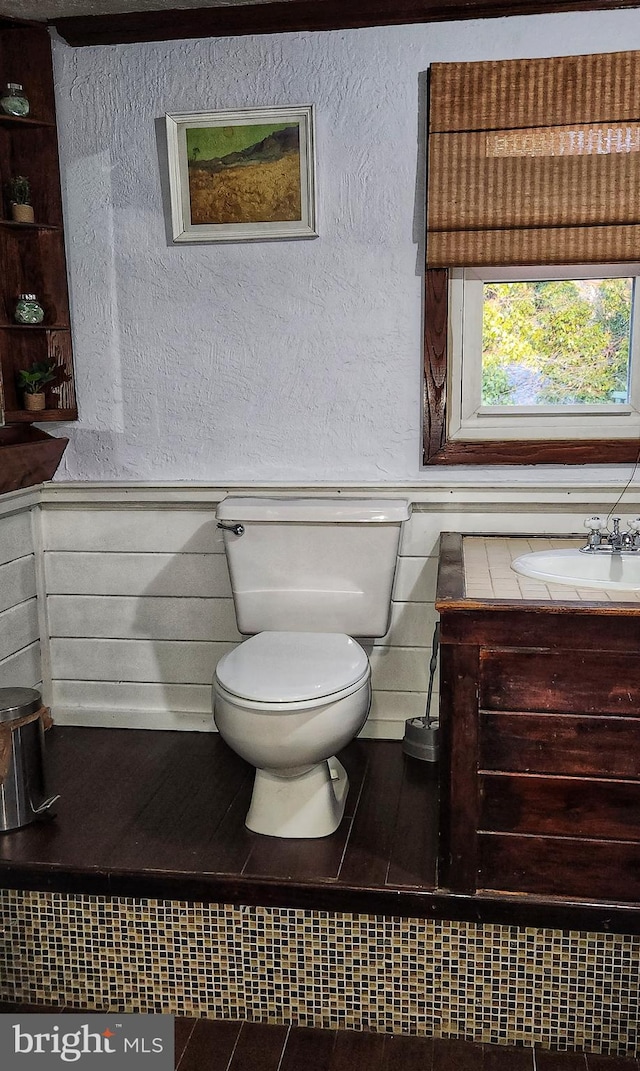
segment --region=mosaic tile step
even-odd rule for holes
[[[265,1024],[468,1040],[480,1043],[574,1049],[620,1056],[637,1054],[640,938],[617,935],[275,908],[34,893],[0,890],[0,1000],[126,1012],[163,1013],[214,1020],[246,1020]]]

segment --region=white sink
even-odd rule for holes
[[[629,554],[612,554],[606,551],[581,553],[578,549],[551,550],[523,554],[512,562],[511,568],[520,574],[549,583],[564,584],[572,587],[597,588],[632,591],[640,591],[640,552]]]

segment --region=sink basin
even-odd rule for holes
[[[598,588],[614,590],[640,591],[640,552],[630,554],[614,555],[608,552],[583,553],[576,549],[551,550],[523,554],[512,562],[511,568],[520,574],[546,582],[584,588]]]

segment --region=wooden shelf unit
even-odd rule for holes
[[[3,407],[5,424],[76,420],[77,416],[68,295],[50,37],[45,24],[0,16],[0,66],[4,81],[20,82],[30,103],[30,115],[25,118],[0,115],[0,269],[0,401]],[[61,369],[56,379],[46,388],[46,410],[35,412],[26,411],[17,384],[18,372],[52,357]],[[20,173],[30,180],[35,218],[34,224],[17,223],[11,219],[5,187],[9,178]],[[45,312],[43,324],[35,326],[16,325],[13,318],[16,301],[20,293],[35,293]]]

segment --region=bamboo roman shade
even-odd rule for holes
[[[475,63],[436,64],[431,67],[427,231],[427,262],[429,267],[623,262],[640,260],[640,51],[582,56]]]

